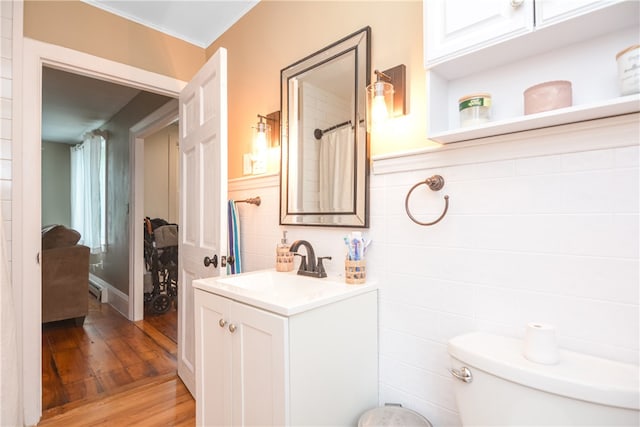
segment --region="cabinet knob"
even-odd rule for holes
[[[225,327],[227,323],[224,319],[220,319],[219,322],[219,326],[223,328]]]
[[[512,8],[516,9],[520,7],[524,2],[524,0],[511,0],[510,3]]]
[[[231,333],[235,333],[236,329],[237,329],[236,325],[232,324],[229,325],[229,330]]]

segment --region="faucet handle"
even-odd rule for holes
[[[318,257],[317,260],[317,272],[319,277],[327,277],[327,275],[323,264],[323,260],[325,259],[332,260],[331,256],[327,256],[323,257]]]

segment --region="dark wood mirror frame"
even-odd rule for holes
[[[280,225],[294,225],[367,228],[369,224],[369,135],[366,129],[366,88],[370,81],[371,28],[365,27],[281,70],[281,151],[280,194]],[[313,112],[317,100],[309,97],[317,93],[328,93],[327,99],[322,98],[324,113]],[[333,143],[333,154],[326,154],[327,148],[319,145]],[[322,136],[336,133],[342,128],[341,134],[325,141]],[[333,170],[329,173],[323,170],[329,167]],[[336,154],[334,150],[346,150]],[[346,145],[336,143],[346,141]],[[347,125],[353,130],[348,132]]]

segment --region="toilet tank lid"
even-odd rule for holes
[[[544,391],[564,396],[596,403],[636,410],[640,409],[640,381],[638,366],[564,350],[560,350],[560,361],[554,365],[547,365],[531,362],[523,356],[524,341],[517,339],[481,332],[474,332],[452,338],[448,343],[448,351],[451,356],[467,365],[508,380]]]

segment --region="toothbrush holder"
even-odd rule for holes
[[[345,280],[347,284],[361,284],[365,283],[366,279],[366,262],[364,259],[358,260],[353,260],[345,259]]]

